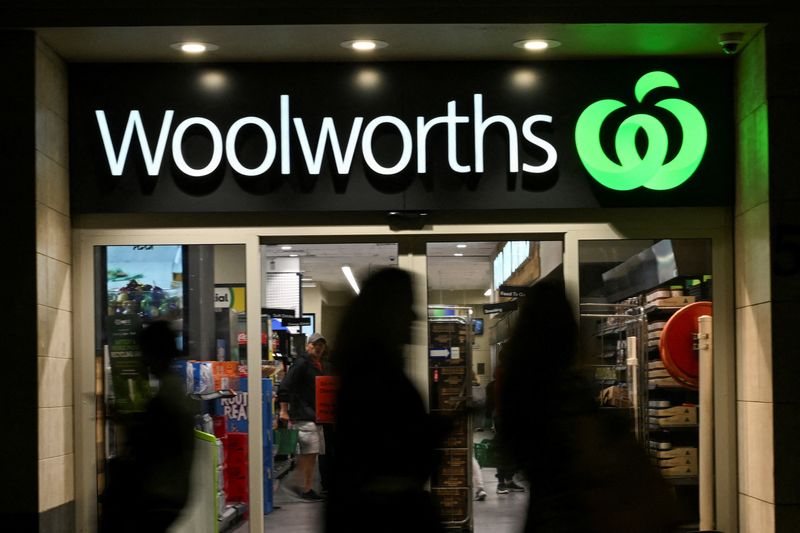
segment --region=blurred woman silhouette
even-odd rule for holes
[[[137,338],[144,362],[152,376],[158,379],[158,390],[149,400],[143,412],[127,418],[123,422],[127,438],[124,447],[109,467],[108,487],[103,497],[103,533],[164,533],[179,516],[189,497],[191,471],[194,452],[194,409],[186,394],[184,380],[170,370],[171,363],[179,354],[175,341],[175,334],[167,321],[156,321],[143,329]]]
[[[511,462],[522,467],[532,486],[525,531],[531,533],[666,533],[674,531],[679,518],[674,501],[664,481],[651,464],[642,447],[633,437],[629,423],[599,410],[590,386],[577,369],[577,327],[562,283],[540,282],[531,287],[519,310],[518,321],[506,346],[507,366],[498,404],[503,425],[498,428]]]
[[[383,533],[425,533],[442,531],[438,514],[425,485],[434,468],[434,449],[441,432],[426,411],[422,398],[403,370],[403,348],[410,340],[412,322],[414,318],[412,280],[407,272],[392,267],[377,272],[365,281],[360,293],[347,310],[340,327],[333,353],[334,367],[340,378],[336,421],[334,433],[337,453],[332,460],[332,480],[329,490],[326,511],[326,531],[331,532],[379,531]]]

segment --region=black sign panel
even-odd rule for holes
[[[284,327],[291,326],[311,326],[311,318],[282,318],[281,323]]]
[[[483,305],[483,312],[488,315],[503,312],[516,310],[518,307],[518,300],[510,300],[512,301],[501,302]]]
[[[502,284],[498,289],[498,295],[501,297],[522,298],[527,296],[530,287],[526,286],[519,286]]]
[[[254,212],[451,210],[730,205],[734,166],[731,62],[719,60],[680,60],[672,58],[629,61],[339,64],[333,63],[208,65],[162,64],[71,65],[70,70],[70,146],[72,205],[74,212]],[[618,102],[582,133],[595,129],[601,151],[594,165],[616,171],[643,168],[646,175],[627,182],[629,190],[614,190],[596,180],[576,145],[576,126],[588,107],[602,100]],[[656,190],[653,175],[672,161],[670,168],[686,178],[674,188]],[[687,105],[699,113],[707,131],[697,134],[696,122],[683,120]],[[679,99],[678,108],[663,105]]]
[[[261,308],[262,315],[269,316],[272,318],[278,318],[283,319],[290,318],[294,318],[296,314],[294,309],[290,309],[268,308]]]

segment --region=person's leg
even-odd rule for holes
[[[316,472],[317,456],[325,453],[324,442],[320,425],[310,421],[304,421],[296,424],[299,431],[298,437],[299,451],[297,458],[297,463],[300,480],[302,484],[302,492],[304,499],[309,499],[318,500],[319,496],[312,490],[314,477]]]
[[[496,477],[498,481],[497,490],[497,494],[506,494],[510,491],[506,485],[506,481],[513,476],[513,470],[506,465],[498,465],[496,469]]]
[[[298,467],[303,485],[302,489],[303,493],[310,491],[313,487],[314,470],[316,466],[317,453],[311,453],[307,454],[298,455]]]
[[[327,491],[330,483],[331,458],[334,452],[333,445],[333,429],[331,424],[319,424],[322,428],[322,435],[324,443],[324,450],[318,457],[318,461],[320,476],[321,487],[323,491]]]
[[[473,453],[472,458],[472,486],[475,491],[475,499],[481,501],[485,500],[487,494],[484,488],[483,478],[481,468]]]

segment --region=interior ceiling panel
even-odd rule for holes
[[[373,271],[397,264],[397,245],[393,243],[346,243],[342,244],[304,244],[266,245],[265,257],[286,257],[297,255],[304,278],[328,290],[344,291],[351,290],[340,268],[344,265],[349,265],[360,283]],[[491,259],[503,242],[448,242],[448,243],[428,243],[428,284],[430,290],[486,290],[491,285]],[[281,246],[291,246],[291,250],[284,250]],[[464,255],[457,257],[456,252]],[[461,249],[458,245],[467,246]]]

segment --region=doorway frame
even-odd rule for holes
[[[715,340],[714,395],[717,529],[734,533],[738,532],[736,392],[732,213],[730,208],[614,209],[531,211],[527,221],[431,224],[420,230],[393,231],[385,225],[197,227],[183,227],[165,223],[174,217],[161,215],[137,217],[138,227],[123,215],[90,215],[85,222],[78,217],[73,233],[73,346],[75,483],[76,531],[90,533],[96,532],[97,487],[96,482],[94,304],[95,300],[94,251],[96,246],[147,244],[224,245],[245,245],[248,349],[248,368],[258,368],[260,364],[261,245],[263,241],[288,240],[339,242],[355,239],[398,243],[398,266],[412,272],[417,280],[415,297],[417,317],[426,318],[427,288],[425,244],[452,236],[467,240],[491,240],[513,236],[533,240],[543,236],[561,235],[564,245],[564,275],[568,296],[577,315],[579,296],[579,242],[585,240],[708,238],[712,242],[712,274],[715,286],[713,323]],[[263,494],[261,394],[250,394],[249,471],[250,509],[263,509]],[[412,327],[412,342],[407,353],[407,371],[427,399],[427,330],[424,320],[417,320]],[[264,514],[249,513],[249,533],[263,533]],[[248,378],[249,391],[261,391],[260,375],[250,372]],[[507,218],[520,219],[519,213]]]

